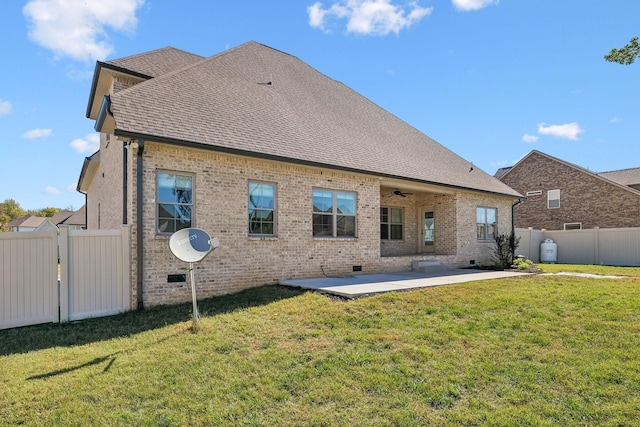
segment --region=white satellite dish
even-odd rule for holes
[[[209,235],[203,230],[195,228],[185,228],[173,233],[169,241],[169,247],[174,256],[183,261],[191,263],[200,261],[214,249],[220,245],[217,238],[211,239]]]
[[[198,316],[197,301],[195,289],[195,284],[193,263],[201,261],[205,257],[212,251],[219,246],[219,242],[217,238],[211,239],[209,235],[203,230],[195,228],[186,228],[177,231],[170,236],[169,243],[170,250],[174,256],[182,261],[189,263],[190,283],[192,292],[193,308],[193,320],[194,324],[198,324]]]

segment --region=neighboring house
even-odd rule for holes
[[[189,301],[189,287],[184,281],[187,265],[173,257],[167,244],[172,233],[184,227],[197,227],[220,239],[220,247],[197,266],[198,296],[203,297],[233,292],[290,278],[410,270],[413,261],[426,260],[459,267],[489,261],[495,234],[510,232],[512,206],[521,195],[338,81],[327,77],[295,57],[258,43],[251,42],[207,58],[169,47],[96,65],[87,111],[101,135],[100,150],[84,161],[77,189],[86,194],[87,228],[116,228],[126,223],[132,227],[132,301],[140,306]]]
[[[73,230],[81,230],[87,227],[87,210],[85,204],[81,208],[74,212],[57,226],[63,225]]]
[[[504,183],[526,196],[526,200],[515,207],[515,227],[555,230],[583,229],[596,227],[609,228],[640,227],[640,191],[637,187],[640,168],[600,173],[596,173],[538,151],[534,150],[512,167],[500,169],[496,174]]]
[[[85,205],[77,211],[61,210],[51,217],[26,216],[10,221],[7,225],[13,232],[36,231],[42,231],[58,229],[61,226],[67,226],[73,229],[78,229],[85,228],[86,221],[85,216]]]
[[[27,232],[34,231],[44,224],[49,218],[35,216],[31,215],[27,215],[13,220],[8,222],[7,226],[11,232]]]

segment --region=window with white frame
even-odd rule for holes
[[[356,193],[336,191],[321,189],[313,189],[312,195],[313,209],[313,237],[355,237],[356,233]]]
[[[556,190],[549,190],[547,193],[547,201],[548,209],[559,208],[560,206],[560,190],[558,189]]]
[[[497,235],[497,209],[489,207],[477,207],[476,213],[477,233],[477,239],[483,241],[494,240]]]
[[[565,223],[564,226],[564,230],[581,230],[582,228],[582,223],[580,222],[577,222],[573,223]]]
[[[191,227],[193,220],[193,186],[194,176],[191,174],[172,172],[158,171],[156,175],[157,183],[157,202],[156,206],[157,224],[157,233],[162,234],[171,234],[181,229]]]
[[[380,236],[382,240],[403,240],[403,209],[396,207],[380,207],[380,225],[381,231]]]
[[[249,235],[256,236],[274,236],[276,232],[275,210],[276,206],[276,189],[275,184],[271,183],[257,182],[249,182],[248,187],[248,213]]]

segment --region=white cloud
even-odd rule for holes
[[[75,193],[77,190],[77,182],[71,184],[67,187],[67,191],[71,193]]]
[[[539,137],[535,135],[525,134],[522,138],[523,141],[529,143],[533,143],[538,141]]]
[[[57,188],[49,186],[47,186],[45,190],[45,193],[49,195],[56,195],[60,194],[60,190],[57,189]]]
[[[49,136],[53,133],[51,129],[34,129],[26,132],[22,135],[22,138],[27,139],[31,139],[44,138]]]
[[[433,12],[433,7],[420,7],[417,2],[411,2],[404,6],[393,5],[391,0],[341,0],[324,9],[322,3],[317,2],[307,8],[309,16],[309,23],[312,27],[326,30],[325,24],[329,18],[347,19],[347,32],[368,35],[386,35],[392,32],[397,34],[402,30],[411,26]]]
[[[99,148],[100,142],[100,138],[99,134],[95,133],[86,135],[84,139],[80,138],[75,139],[68,145],[72,148],[79,153],[92,153],[96,152]]]
[[[624,121],[622,119],[616,116],[615,116],[609,120],[609,123],[612,124]]]
[[[144,4],[144,0],[115,0],[103,1],[93,0],[89,1],[81,0],[30,0],[22,10],[29,23],[29,38],[36,43],[52,51],[57,59],[66,56],[76,60],[87,61],[104,60],[114,49],[110,42],[106,29],[110,28],[116,31],[133,32],[137,26],[136,10]]]
[[[11,110],[12,109],[12,105],[10,101],[6,101],[2,99],[0,99],[0,116],[8,114]]]
[[[568,139],[576,141],[579,139],[578,136],[585,131],[581,128],[577,122],[567,123],[569,124],[558,125],[554,125],[546,126],[545,123],[540,123],[538,126],[538,133],[545,135],[550,135],[555,137]]]
[[[499,3],[499,0],[452,0],[453,5],[459,10],[464,11],[469,11],[478,10],[491,5]]]

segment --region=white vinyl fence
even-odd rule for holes
[[[540,259],[540,244],[546,239],[552,239],[557,245],[557,263],[566,264],[587,264],[621,266],[640,266],[640,228],[624,228],[572,230],[539,230],[516,228],[516,236],[521,238],[515,254],[520,254],[537,263]]]
[[[22,232],[0,233],[0,329],[42,323],[57,322],[59,318],[58,310],[57,257],[57,231],[52,231],[41,232]]]
[[[129,226],[114,230],[71,230],[63,226],[59,232],[28,232],[0,233],[0,329],[44,323],[67,321],[114,314],[130,309],[130,287]]]

